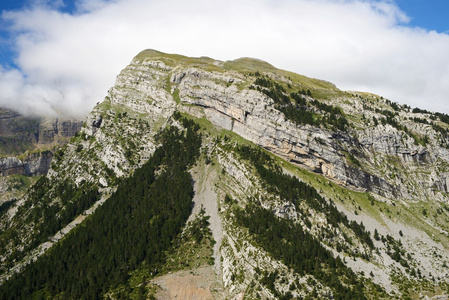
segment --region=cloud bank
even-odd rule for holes
[[[3,25],[10,34],[11,42],[17,54],[14,67],[3,66],[0,70],[0,105],[18,110],[23,113],[83,116],[98,102],[102,100],[120,72],[138,52],[148,48],[191,56],[207,56],[222,60],[230,60],[242,57],[253,57],[265,60],[277,67],[335,83],[341,89],[371,92],[410,106],[449,113],[449,35],[406,26],[408,18],[391,0],[380,1],[360,0],[219,0],[215,1],[147,0],[75,0],[75,6],[71,14],[62,11],[63,1],[39,1],[21,11],[3,11],[1,16]]]

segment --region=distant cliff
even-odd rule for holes
[[[55,146],[66,143],[81,129],[82,121],[70,119],[49,119],[34,117],[23,116],[11,110],[0,108],[0,156],[4,156],[0,160],[0,175],[4,176],[9,175],[29,175],[29,176],[46,174],[50,166],[53,155],[53,150]]]
[[[13,175],[26,175],[31,176],[38,175],[42,175],[46,174],[50,167],[51,162],[53,154],[50,150],[46,150],[41,152],[34,152],[26,155],[24,159],[20,159],[15,157],[8,157],[0,159],[0,173],[2,176]]]

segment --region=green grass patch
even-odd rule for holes
[[[177,88],[175,89],[174,90],[172,95],[174,100],[177,104],[179,104],[181,103],[181,101],[179,93],[179,89]]]
[[[174,67],[176,66],[183,65],[202,68],[208,71],[214,71],[223,72],[222,68],[216,65],[217,61],[211,58],[205,57],[197,57],[199,58],[189,57],[177,54],[169,54],[150,49],[148,49],[139,53],[133,60],[139,62],[143,62],[149,60],[156,60],[164,62],[168,66]]]
[[[212,236],[212,233],[209,227],[209,216],[205,216],[205,211],[202,209],[197,217],[186,225],[186,228],[182,235],[179,236],[175,242],[171,250],[168,252],[166,260],[162,273],[166,273],[173,271],[196,268],[201,266],[214,264],[213,252],[213,248],[215,241]]]

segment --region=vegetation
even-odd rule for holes
[[[269,211],[255,205],[249,204],[244,211],[237,210],[236,215],[237,222],[242,226],[246,227],[260,245],[276,259],[280,259],[283,263],[303,276],[309,273],[326,285],[332,288],[334,292],[334,299],[366,299],[363,292],[363,284],[358,280],[356,275],[342,262],[340,258],[334,258],[331,252],[323,247],[320,242],[313,237],[309,232],[303,230],[301,226],[288,220],[276,217]],[[278,292],[274,289],[273,278],[260,281],[278,296]]]
[[[435,117],[436,115],[440,120],[440,121],[449,125],[449,115],[442,113],[437,113],[439,112],[435,113]]]
[[[295,124],[326,128],[317,135],[312,130],[296,139],[277,134],[274,142],[267,140],[260,142],[270,148],[283,143],[286,157],[291,149],[301,159],[328,158],[328,149],[345,156],[335,169],[325,163],[322,171],[330,176],[307,171],[262,150],[234,132],[222,131],[204,117],[200,119],[176,112],[173,116],[176,126],[158,132],[154,145],[154,133],[174,120],[156,116],[151,112],[134,111],[132,107],[109,99],[98,105],[95,113],[102,116],[102,141],[83,129],[68,146],[55,151],[52,168],[61,181],[42,178],[31,191],[11,223],[2,222],[0,232],[1,275],[29,258],[30,250],[50,238],[99,199],[98,185],[84,182],[76,183],[69,176],[76,174],[92,180],[103,178],[101,185],[119,189],[97,211],[63,238],[44,255],[0,287],[0,299],[153,299],[157,288],[148,282],[155,276],[214,263],[213,254],[214,241],[203,209],[195,220],[185,225],[192,206],[192,182],[188,170],[198,156],[201,140],[198,123],[206,133],[208,141],[201,162],[216,173],[211,179],[222,202],[218,202],[223,228],[222,252],[228,291],[232,296],[244,291],[246,298],[261,298],[350,299],[411,298],[437,295],[439,291],[426,295],[423,291],[445,286],[448,260],[443,248],[411,241],[413,229],[443,246],[448,246],[447,228],[449,207],[444,203],[448,165],[443,156],[433,155],[438,146],[449,147],[449,116],[417,109],[398,104],[377,96],[360,93],[351,96],[328,83],[280,70],[264,62],[246,58],[228,62],[218,62],[208,58],[191,58],[148,50],[138,55],[133,63],[155,59],[169,67],[192,68],[221,73],[231,69],[237,80],[229,80],[227,76],[203,77],[230,92],[245,94],[247,88],[253,88],[270,98],[269,110],[274,108]],[[164,88],[181,107],[180,94],[186,95],[186,86],[171,81],[173,72],[159,63],[150,65],[158,70],[151,77],[156,88]],[[160,108],[157,97],[124,87],[115,87],[125,89],[124,101],[139,101]],[[382,279],[383,284],[391,279],[393,292],[389,295],[371,280],[382,273],[392,277]],[[362,222],[350,221],[335,205],[361,219],[368,219],[373,235],[368,232]],[[343,182],[346,175],[348,186],[372,183],[371,194],[350,189]],[[106,151],[113,157],[114,171],[97,157]],[[0,218],[7,220],[6,211],[14,204],[14,200],[0,205]],[[420,259],[433,259],[432,270],[421,273],[426,263]],[[25,178],[20,178],[10,188],[29,186]],[[248,122],[257,115],[245,108],[242,114]],[[345,265],[348,259],[355,260],[347,265],[368,273],[355,274]],[[190,171],[200,178],[210,173],[196,168]],[[394,130],[371,129],[380,124],[393,126]],[[197,107],[189,111],[198,116],[207,109]],[[249,107],[254,103],[242,96],[242,107]],[[274,127],[283,123],[282,119],[272,120]],[[204,85],[200,81],[192,88],[196,91]],[[429,149],[410,145],[413,140]],[[146,79],[131,70],[138,81]],[[397,228],[393,223],[410,226]],[[195,124],[182,116],[197,120]],[[242,119],[235,116],[234,125]],[[142,168],[150,152],[152,156]],[[361,169],[367,174],[362,174],[353,168]],[[395,200],[389,195],[400,194]],[[156,143],[161,146],[153,153]]]
[[[301,204],[303,201],[311,208],[317,212],[325,215],[328,223],[334,228],[338,228],[340,223],[349,228],[350,228],[359,239],[370,248],[373,249],[374,245],[369,233],[362,224],[358,224],[357,222],[348,220],[347,216],[338,210],[332,201],[328,201],[321,196],[315,188],[305,183],[300,181],[295,177],[284,173],[281,169],[268,154],[258,148],[242,145],[237,148],[238,152],[243,159],[251,160],[269,192],[280,196],[281,198],[294,204],[298,212],[303,211]]]
[[[168,253],[166,264],[164,267],[164,272],[178,270],[186,268],[197,267],[205,264],[212,265],[214,264],[213,251],[213,247],[215,243],[209,225],[210,225],[209,220],[210,217],[205,215],[204,209],[201,209],[199,215],[192,221],[187,224],[183,233],[179,235]]]
[[[26,222],[34,224],[35,227],[33,236],[22,251],[14,251],[7,261],[7,264],[19,260],[25,256],[29,250],[33,249],[55,234],[69,223],[75,218],[99,199],[98,188],[85,183],[77,187],[72,183],[64,181],[53,187],[50,186],[49,181],[47,177],[41,177],[32,188],[24,205],[19,207],[19,211],[15,216],[11,223],[16,224],[21,224],[20,218],[26,215]],[[20,241],[16,231],[17,226],[12,226],[0,233],[0,253],[6,253],[6,246],[10,243],[19,243]],[[56,199],[60,201],[53,201]]]
[[[250,161],[262,181],[263,186],[269,194],[278,196],[281,200],[291,202],[295,207],[301,222],[293,222],[292,220],[276,217],[272,211],[263,209],[259,204],[258,198],[250,198],[245,209],[238,210],[235,214],[237,224],[247,228],[255,241],[274,258],[280,260],[300,276],[311,274],[324,285],[331,288],[335,299],[363,299],[364,288],[361,282],[356,279],[356,275],[329,252],[317,237],[316,231],[326,231],[326,226],[330,228],[341,228],[347,243],[351,245],[357,240],[366,247],[357,247],[370,251],[375,249],[369,233],[361,223],[349,221],[343,213],[339,212],[331,200],[323,198],[315,188],[285,173],[271,156],[266,152],[255,147],[244,145],[237,145],[232,148],[239,155],[242,160]],[[285,278],[278,274],[262,271],[257,279],[276,297],[280,299],[291,299],[291,293],[286,293],[276,289],[279,283],[285,282]],[[234,199],[226,194],[223,202],[235,208],[239,208]],[[324,216],[327,225],[318,225],[312,220],[315,215]],[[348,249],[344,247],[346,243],[332,246],[341,247],[339,251]],[[360,250],[362,258],[369,259],[368,255],[364,254]],[[382,290],[379,286],[372,285],[376,288]],[[328,234],[335,234],[334,230]]]
[[[275,103],[276,108],[283,112],[286,118],[291,120],[300,125],[308,124],[315,126],[319,126],[322,124],[335,130],[347,130],[349,124],[343,112],[340,108],[326,104],[315,99],[310,101],[306,100],[305,96],[311,97],[312,95],[310,90],[303,90],[288,94],[285,88],[280,84],[272,80],[268,77],[256,73],[255,76],[259,75],[254,82],[255,86],[251,86],[271,98]]]
[[[131,272],[145,265],[154,275],[160,271],[165,261],[165,253],[170,247],[173,240],[181,231],[191,211],[193,192],[190,175],[186,170],[198,156],[202,138],[197,132],[200,127],[191,121],[181,118],[180,122],[187,128],[183,132],[175,127],[171,127],[161,132],[157,137],[162,145],[142,168],[136,170],[132,176],[123,180],[115,193],[89,218],[79,227],[67,235],[65,239],[36,261],[27,266],[23,272],[15,276],[0,287],[0,299],[56,298],[73,299],[100,299],[112,287],[127,283]]]
[[[7,201],[1,204],[0,207],[0,216],[10,208],[16,201],[16,199],[12,199],[12,200]],[[1,234],[1,230],[0,232]]]

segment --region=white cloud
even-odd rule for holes
[[[51,1],[52,5],[36,5],[20,12],[4,12],[2,16],[10,25],[10,29],[14,34],[18,53],[17,64],[21,70],[0,70],[0,85],[9,92],[0,94],[0,105],[40,113],[51,110],[55,113],[76,114],[87,114],[96,102],[101,101],[114,82],[115,77],[137,53],[146,48],[192,56],[207,56],[223,60],[247,56],[263,59],[280,68],[333,82],[342,89],[359,90],[376,93],[395,101],[432,110],[448,112],[447,97],[449,91],[449,35],[403,26],[409,18],[391,1],[345,0],[229,0],[225,1],[137,0],[94,1],[78,0],[76,14],[70,15],[54,10],[55,5],[62,5],[60,1]]]

